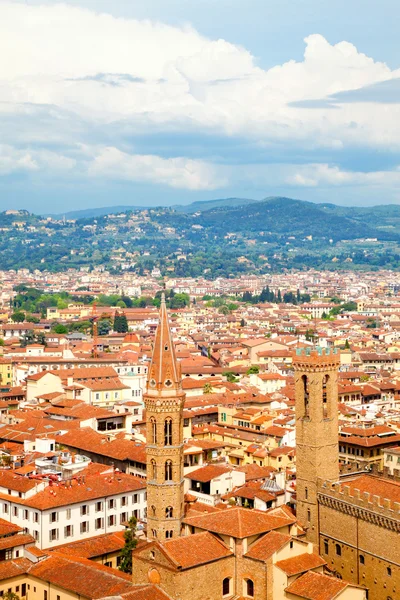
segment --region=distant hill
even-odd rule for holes
[[[234,197],[232,198],[219,199],[207,201],[197,201],[187,205],[177,205],[172,207],[178,212],[189,213],[203,212],[217,208],[227,208],[227,209],[238,206],[245,206],[249,204],[252,204],[258,201],[253,199],[239,198]]]
[[[305,201],[282,197],[272,197],[264,200],[240,206],[225,206],[202,212],[198,222],[203,226],[211,229],[216,233],[222,234],[230,231],[235,232],[258,232],[262,231],[281,235],[325,237],[335,240],[341,239],[374,238],[400,240],[400,227],[388,228],[388,224],[395,219],[400,219],[400,206],[361,208],[340,207],[332,204],[317,204]]]

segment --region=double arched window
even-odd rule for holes
[[[169,539],[173,537],[173,530],[167,530],[165,533],[166,540],[167,539]]]
[[[156,461],[153,459],[151,459],[151,478],[154,480],[158,479],[157,478],[157,468]]]
[[[172,506],[168,506],[165,510],[165,514],[166,518],[173,518],[173,508]]]
[[[165,480],[167,481],[171,481],[172,479],[172,462],[171,460],[167,460],[165,464]]]
[[[166,418],[164,424],[164,446],[168,446],[172,445],[172,419],[170,418]]]

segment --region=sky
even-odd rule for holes
[[[280,195],[318,202],[357,205],[400,203],[400,46],[398,42],[399,0],[159,0],[70,0],[66,2],[43,0],[0,0],[0,209],[21,208],[40,213],[61,213],[84,208],[118,205],[169,205],[234,196],[258,199]]]

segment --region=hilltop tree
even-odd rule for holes
[[[25,313],[21,311],[15,311],[11,316],[11,320],[16,323],[20,323],[25,321]]]

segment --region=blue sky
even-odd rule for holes
[[[117,204],[146,205],[185,203],[197,200],[235,196],[255,198],[281,194],[310,200],[362,205],[400,202],[400,53],[397,28],[400,6],[393,0],[334,0],[112,0],[71,0],[67,3],[29,0],[0,1],[0,54],[10,59],[0,63],[0,209],[17,207],[39,212],[65,212],[73,209]]]

